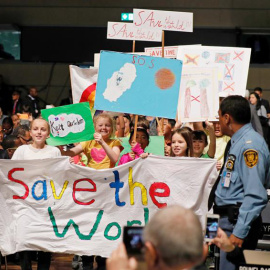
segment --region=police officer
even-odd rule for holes
[[[215,198],[214,213],[220,214],[220,226],[227,234],[234,245],[246,249],[255,249],[256,247],[262,224],[260,215],[267,203],[267,197],[266,186],[269,185],[270,169],[270,158],[268,148],[266,143],[262,136],[255,132],[250,123],[251,114],[249,104],[247,100],[240,96],[229,96],[221,102],[219,112],[219,119],[222,133],[231,137],[231,145],[225,158],[224,166],[220,173],[220,176],[215,193]],[[220,270],[226,270],[235,269],[235,265],[231,263],[227,260],[227,254],[221,251],[220,258]]]

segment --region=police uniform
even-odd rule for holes
[[[266,187],[269,183],[269,175],[270,160],[268,147],[264,139],[252,128],[251,124],[247,124],[234,133],[231,139],[231,146],[227,155],[224,167],[221,173],[220,179],[215,194],[215,201],[214,212],[221,215],[220,226],[229,236],[232,232],[237,238],[244,239],[244,245],[251,228],[260,217],[261,212],[268,202]],[[230,266],[226,264],[222,266],[222,260],[227,257],[225,253],[221,255],[221,265],[220,269],[234,269],[234,265]],[[255,249],[258,238],[253,236],[252,245],[245,248]]]

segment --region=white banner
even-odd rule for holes
[[[127,40],[148,41],[161,41],[162,39],[162,33],[161,29],[154,29],[148,28],[148,29],[141,27],[135,27],[133,23],[113,22],[108,22],[107,29],[107,39],[114,39]]]
[[[183,12],[163,11],[157,10],[137,9],[133,9],[134,18],[133,22],[136,27],[152,28],[171,31],[193,32],[193,13]]]
[[[2,254],[6,255],[25,250],[39,250],[84,255],[100,255],[107,258],[121,241],[122,225],[144,225],[159,208],[168,205],[179,204],[192,209],[202,218],[207,213],[207,202],[210,189],[216,178],[216,161],[211,159],[187,158],[176,158],[151,156],[146,159],[139,159],[112,169],[96,170],[71,164],[68,158],[64,157],[42,160],[20,161],[0,160],[0,177],[1,185],[0,202],[1,206],[0,225],[0,249]]]

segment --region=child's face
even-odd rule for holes
[[[148,138],[147,137],[144,133],[145,132],[139,131],[137,131],[136,138],[136,142],[140,144],[140,145],[143,150],[148,146],[149,142]]]
[[[220,137],[223,136],[222,132],[221,131],[221,127],[219,122],[213,122],[214,126],[215,134],[216,137]]]
[[[200,156],[202,154],[204,149],[206,145],[204,140],[202,139],[198,139],[200,140],[193,140],[193,150],[194,154]]]
[[[16,115],[12,115],[11,119],[12,118],[14,128],[20,125],[20,118]]]
[[[175,133],[172,137],[171,149],[173,153],[176,157],[179,157],[186,156],[187,144],[183,136],[177,133]]]
[[[112,131],[112,127],[109,119],[107,118],[105,118],[101,117],[103,118],[98,118],[95,124],[95,130],[96,132],[101,134],[103,139],[107,139],[110,138]]]
[[[32,128],[31,126],[30,134],[32,138],[33,142],[38,143],[44,143],[45,145],[45,142],[50,133],[49,131],[48,124],[45,120],[41,119],[35,119],[32,123]]]

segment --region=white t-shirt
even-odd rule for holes
[[[18,147],[14,153],[12,159],[13,160],[22,160],[41,159],[52,158],[56,157],[61,156],[61,154],[60,150],[56,147],[48,145],[45,145],[45,147],[41,149],[37,149],[35,148],[31,145],[23,145],[19,147]]]

